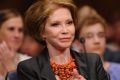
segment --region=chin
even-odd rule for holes
[[[93,53],[95,53],[99,55],[102,53],[99,51],[93,51]]]
[[[18,51],[19,47],[18,46],[14,46],[13,49],[16,51]]]
[[[66,43],[60,44],[65,47],[70,47],[72,43],[70,41],[69,43]]]
[[[59,47],[62,49],[70,48],[70,45],[66,45],[64,46]]]

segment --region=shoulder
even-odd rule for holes
[[[23,61],[20,62],[17,67],[17,75],[19,80],[36,80],[32,78],[34,78],[39,75],[35,75],[39,73],[40,73],[39,66],[37,62],[38,62],[37,59],[38,58],[33,58]]]
[[[41,52],[38,56],[34,57],[31,58],[23,61],[19,62],[18,66],[18,70],[19,68],[22,69],[26,69],[24,70],[28,69],[32,69],[37,70],[41,65],[42,67],[43,62],[44,64],[46,60],[44,60],[48,58],[45,58],[49,56],[47,56],[47,52]]]
[[[32,57],[25,54],[19,53],[18,52],[19,58],[19,62],[22,61],[26,60],[31,58]]]
[[[95,79],[96,80],[109,80],[107,77],[107,73],[105,71],[103,67],[102,61],[99,55],[95,53],[78,53],[74,51],[73,50],[74,55],[78,58],[75,59],[80,62],[80,66],[82,62],[84,65],[82,67],[86,69],[88,69],[89,72],[88,73],[90,74],[91,80]],[[87,66],[84,66],[85,65]]]
[[[109,62],[109,66],[108,71],[110,74],[113,73],[120,73],[120,64],[119,63]]]
[[[72,52],[74,55],[79,57],[80,58],[86,59],[85,58],[87,57],[88,60],[93,61],[100,59],[100,56],[98,54],[94,53],[79,53],[75,51],[72,50]]]
[[[27,70],[32,68],[36,66],[33,65],[36,65],[36,59],[35,58],[31,58],[20,62],[19,63],[17,68],[20,69]]]
[[[109,62],[109,69],[115,69],[120,71],[120,64],[118,63],[113,62]]]
[[[96,53],[87,53],[88,60],[96,61],[101,60],[100,56]]]
[[[80,53],[73,51],[71,52],[73,52],[73,56],[75,56],[75,58],[83,62],[83,63],[87,61],[88,64],[92,66],[101,65],[102,63],[101,59],[99,55],[95,53]]]

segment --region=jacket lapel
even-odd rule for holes
[[[55,76],[49,64],[50,63],[46,63],[41,73],[42,80],[43,79],[48,80],[56,80]]]
[[[42,79],[47,80],[56,80],[54,72],[52,70],[49,60],[49,56],[47,48],[45,48],[41,54],[43,55],[40,57],[39,58],[39,65],[41,70],[40,71],[40,75]],[[75,64],[76,63],[79,74],[83,75],[86,79],[88,78],[87,73],[87,65],[85,59],[85,55],[80,53],[77,53],[73,51],[71,51],[72,56],[75,60]]]
[[[40,75],[43,80],[56,80],[54,73],[52,70],[49,60],[49,57],[47,48],[45,48],[41,54],[43,55],[40,57],[39,56],[39,60],[40,70],[41,68],[40,73],[41,71]],[[41,65],[42,65],[42,66],[41,67]]]
[[[87,79],[88,78],[87,71],[87,65],[85,59],[85,55],[81,53],[77,53],[73,51],[72,50],[72,55],[75,59],[75,63],[76,63],[79,74],[81,74],[83,76]]]

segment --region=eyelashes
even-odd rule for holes
[[[56,23],[52,23],[51,26],[55,27],[59,25],[59,23],[57,21]]]
[[[51,23],[50,26],[55,27],[57,27],[63,24],[60,22],[53,22],[55,23]],[[68,25],[72,25],[73,23],[73,21],[71,20],[69,20],[64,23],[64,24],[68,26]]]
[[[8,29],[9,31],[13,31],[18,30],[18,32],[23,32],[24,31],[23,28],[19,28],[17,29],[13,27],[9,27]]]
[[[72,23],[73,25],[73,21],[68,21],[67,24],[71,25]]]
[[[84,36],[84,37],[88,39],[90,39],[94,37],[96,35],[92,33],[89,33]],[[96,34],[99,38],[105,38],[105,33],[103,32],[98,32],[100,33]]]

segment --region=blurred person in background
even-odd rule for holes
[[[120,80],[120,75],[119,77],[120,69],[120,65],[119,63],[109,62],[104,59],[104,55],[106,48],[106,27],[107,25],[103,18],[100,15],[96,14],[91,14],[87,16],[82,19],[81,22],[78,21],[78,29],[77,34],[78,34],[80,35],[78,36],[76,36],[78,39],[79,41],[79,37],[80,36],[86,38],[85,39],[85,43],[82,45],[85,45],[84,50],[85,52],[90,53],[95,53],[99,54],[102,60],[103,64],[105,70],[110,74],[111,80]],[[79,16],[79,19],[78,20],[81,18]],[[92,72],[91,69],[90,71]]]
[[[109,52],[109,55],[108,53],[104,55],[106,59],[107,60],[112,62],[116,62],[120,63],[120,35],[119,37],[120,33],[120,12],[118,11],[116,11],[116,13],[115,11],[111,17],[111,20],[109,22],[109,26],[107,28],[107,34],[106,32],[107,36],[107,42],[108,40],[107,45],[106,53],[107,52]]]
[[[23,42],[21,47],[20,48],[20,52],[32,57],[39,55],[37,54],[41,52],[44,47],[44,46],[40,44],[38,40],[34,39],[35,38],[31,36],[27,30],[25,30],[25,34]]]
[[[112,39],[111,43],[108,44],[108,48],[112,50],[113,51],[120,51],[120,11],[116,11],[116,13],[115,11],[111,17],[111,19],[109,23],[111,27],[111,28],[113,31],[113,36],[110,38]]]
[[[78,20],[78,21],[80,24],[82,20],[83,21],[84,18],[88,16],[97,14],[97,12],[91,7],[87,5],[83,5],[85,6],[79,6],[77,11],[77,15],[79,19]],[[77,35],[75,36],[79,37],[79,39],[75,38],[74,42],[72,43],[72,47],[71,48],[76,51],[79,52],[84,52],[84,48],[82,47],[84,47],[82,42],[80,41],[84,39],[80,36]],[[79,26],[79,25],[78,24],[78,26]],[[77,34],[78,34],[78,33],[77,32]]]
[[[8,72],[10,72],[10,73],[15,71],[17,66],[18,62],[22,60],[20,59],[23,59],[21,54],[18,53],[18,51],[23,41],[23,37],[24,35],[23,31],[24,27],[23,19],[19,12],[15,11],[16,10],[5,9],[4,10],[0,10],[0,80],[5,80],[5,77]]]
[[[81,7],[78,7],[78,12],[77,13],[79,20],[78,18],[78,23],[82,23],[83,20],[87,17],[94,15],[99,15],[94,8],[91,7],[87,5],[85,5]],[[120,52],[119,51],[115,51],[117,52],[111,50],[107,45],[106,48],[104,52],[104,59],[107,61],[120,63]],[[72,45],[72,49],[78,52],[84,52],[83,46],[84,47],[83,43],[85,43],[83,41],[85,40],[81,38],[83,37],[77,35],[78,38],[79,36],[79,39],[75,39]],[[112,30],[111,27],[107,24],[106,23],[105,31],[106,41],[108,39],[108,35],[110,39],[110,35],[111,36],[114,34],[112,33],[113,31],[112,32],[108,30]],[[77,28],[78,31],[77,32],[80,30],[78,29]],[[110,33],[112,34],[108,34],[109,33]],[[77,34],[79,34],[78,32]],[[82,43],[81,41],[82,39]],[[79,28],[79,25],[78,26]]]

